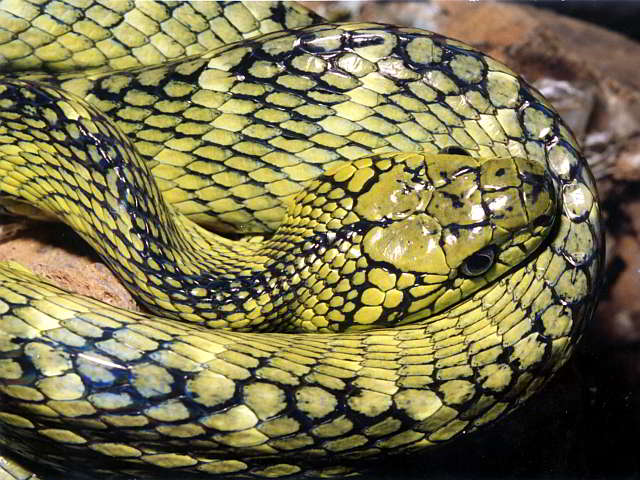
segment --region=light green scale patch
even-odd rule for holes
[[[55,400],[74,400],[82,397],[85,391],[84,385],[78,375],[73,373],[69,373],[61,376],[45,378],[36,382],[37,388],[48,398]]]
[[[156,454],[154,455],[141,455],[140,460],[158,467],[169,469],[196,465],[198,461],[188,455],[170,454]]]
[[[360,414],[370,417],[375,417],[389,410],[392,405],[392,397],[388,395],[364,389],[361,389],[359,393],[349,396],[347,403],[349,408]]]
[[[280,388],[268,383],[247,385],[244,389],[244,400],[249,408],[262,420],[274,417],[282,411],[286,407],[285,396],[285,392]],[[277,423],[278,428],[284,428],[288,429],[293,428],[299,424],[296,422],[283,420],[284,424]],[[269,430],[275,427],[275,423]]]
[[[174,422],[187,419],[190,415],[188,410],[184,405],[184,404],[176,400],[170,400],[146,409],[144,413],[152,419],[164,422]]]
[[[201,423],[207,427],[219,431],[232,431],[249,429],[257,424],[258,420],[257,416],[247,407],[242,405],[230,409],[222,413],[207,416],[200,420]]]
[[[50,377],[60,375],[70,370],[72,366],[69,357],[55,350],[46,344],[31,342],[24,349],[25,353],[31,360],[35,368],[43,375]]]
[[[203,371],[187,382],[187,389],[193,396],[196,402],[210,407],[225,402],[231,398],[235,390],[235,385],[227,376],[207,371]],[[228,375],[229,369],[220,368],[220,363],[218,368]],[[232,378],[238,376],[232,374]]]
[[[240,461],[234,460],[218,460],[220,461],[215,461],[198,466],[198,470],[206,473],[215,474],[219,474],[239,472],[248,468],[246,463]]]
[[[18,363],[12,360],[8,359],[2,359],[0,362],[0,377],[9,380],[15,380],[20,378],[23,373],[22,369]]]
[[[63,443],[76,444],[83,444],[87,442],[85,438],[70,431],[61,429],[41,429],[38,433],[48,438],[57,442]]]
[[[47,405],[60,414],[67,417],[78,417],[96,414],[96,409],[88,402],[84,400],[72,401],[66,400],[64,401],[51,401],[47,402]]]
[[[533,108],[528,108],[524,110],[524,126],[528,134],[533,138],[538,139],[542,139],[552,134],[552,119],[541,111]]]
[[[434,44],[434,43],[429,37],[418,37],[410,41],[407,45],[406,50],[409,56],[412,61],[421,64],[426,64],[437,63],[440,61],[442,53],[442,49]]]
[[[0,412],[0,422],[8,426],[15,426],[20,428],[31,429],[35,428],[35,425],[25,418],[18,415],[2,412]]]
[[[258,431],[256,428],[241,431],[215,435],[213,438],[218,442],[228,446],[237,448],[256,447],[265,443],[269,439],[265,435]]]
[[[309,387],[305,386],[297,389],[295,395],[296,397],[297,407],[310,418],[320,418],[324,417],[334,410],[337,403],[335,396],[325,390],[315,387]]]
[[[277,465],[270,466],[263,469],[254,471],[255,474],[266,478],[275,478],[283,476],[292,475],[297,473],[301,471],[301,467],[296,465],[284,464],[275,464]]]
[[[133,368],[133,379],[132,384],[141,395],[148,398],[163,395],[169,393],[174,379],[166,369],[152,364],[142,364]]]
[[[450,65],[454,74],[463,81],[471,83],[476,83],[482,80],[484,76],[484,64],[478,59],[469,55],[455,55],[450,62]]]

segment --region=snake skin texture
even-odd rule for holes
[[[467,45],[424,30],[376,24],[328,24],[296,4],[251,2],[166,2],[2,0],[0,8],[0,203],[5,213],[54,218],[69,225],[91,245],[150,314],[130,312],[56,288],[14,263],[0,263],[0,455],[0,479],[81,480],[343,477],[386,455],[413,452],[455,439],[507,415],[539,390],[568,358],[594,308],[602,276],[603,242],[595,184],[575,139],[552,107],[513,71]]]

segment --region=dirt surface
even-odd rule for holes
[[[17,222],[12,219],[3,219],[6,223],[0,225],[0,261],[16,261],[57,286],[128,309],[139,310],[135,300],[84,241],[68,228],[62,225],[39,222]]]
[[[596,317],[586,330],[585,337],[574,360],[540,397],[500,426],[450,447],[382,467],[373,479],[438,478],[640,478],[640,462],[630,440],[640,433],[640,234],[640,45],[622,36],[560,15],[516,4],[452,2],[442,0],[431,3],[301,2],[329,19],[376,21],[424,28],[468,42],[520,72],[555,104],[581,141],[598,182],[607,228],[607,284]],[[21,224],[7,219],[0,229],[0,260],[16,260],[60,286],[127,308],[134,308],[135,302],[89,248],[67,228],[48,224]]]

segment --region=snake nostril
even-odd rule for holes
[[[441,155],[442,154],[461,155],[470,156],[470,153],[466,150],[461,147],[457,146],[447,146],[440,150]]]

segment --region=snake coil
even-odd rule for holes
[[[159,478],[164,475],[199,478],[342,477],[374,457],[418,450],[456,438],[504,416],[534,394],[567,359],[593,310],[602,272],[602,236],[595,184],[573,136],[548,102],[507,67],[464,44],[427,31],[376,24],[329,24],[294,3],[53,1],[14,0],[0,7],[0,127],[0,204],[5,213],[53,217],[68,224],[91,245],[150,314],[130,312],[63,291],[13,263],[0,263],[0,448],[0,474],[12,478]]]

